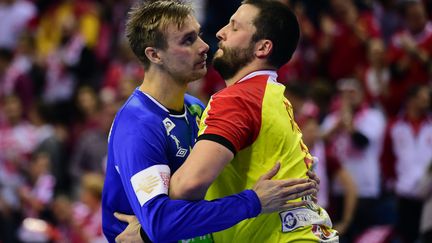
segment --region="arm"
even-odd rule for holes
[[[256,192],[250,190],[246,190],[238,194],[211,201],[202,200],[198,201],[171,200],[168,196],[170,170],[167,164],[161,163],[167,160],[164,147],[164,137],[157,133],[158,129],[147,124],[141,124],[140,128],[146,127],[139,131],[133,131],[129,128],[126,136],[121,138],[115,145],[118,164],[119,173],[128,201],[144,230],[152,241],[173,241],[207,234],[228,228],[245,219],[257,216],[261,211],[265,212],[283,210],[288,208],[302,206],[302,203],[286,203],[290,200],[315,192],[313,186],[305,180],[275,181],[270,180],[272,175],[264,177],[258,188],[254,188]],[[162,130],[162,135],[166,136],[166,131]],[[261,210],[261,201],[264,208]],[[145,132],[145,136],[140,135]]]
[[[339,222],[335,225],[335,229],[337,229],[340,234],[343,234],[348,228],[351,222],[355,212],[357,201],[357,189],[349,173],[345,169],[341,168],[335,175],[338,181],[343,185],[344,189],[344,199],[343,212],[341,222]]]
[[[203,199],[207,190],[211,184],[221,172],[228,163],[232,160],[234,156],[233,152],[221,144],[208,140],[199,140],[185,162],[174,174],[171,179],[170,190],[170,197],[176,199],[181,199],[194,200]]]
[[[194,237],[225,229],[245,219],[257,216],[261,210],[260,202],[255,192],[247,190],[235,195],[210,202],[205,200],[191,202],[180,200],[171,200],[168,196],[170,169],[167,162],[165,141],[166,131],[148,123],[139,123],[139,129],[129,126],[123,131],[118,129],[113,138],[113,143],[116,164],[127,199],[133,211],[144,230],[152,241],[162,242],[173,241]]]
[[[277,163],[271,170],[262,176],[254,187],[254,190],[260,201],[262,206],[262,213],[272,212],[285,210],[291,208],[301,207],[306,205],[307,201],[293,202],[287,203],[287,201],[315,193],[316,195],[316,187],[319,180],[316,176],[312,175],[315,182],[310,183],[305,179],[296,179],[280,181],[270,179],[278,172],[281,163]],[[149,221],[153,225],[150,227],[143,225],[142,227],[136,217],[132,215],[126,215],[115,213],[115,217],[121,221],[128,223],[128,227],[119,235],[116,238],[116,242],[148,242],[148,238],[143,229],[153,228],[158,229],[157,235],[163,235],[172,234],[172,223],[165,227],[164,224],[166,218],[158,221],[159,217],[151,217]],[[238,210],[235,206],[242,202],[238,201],[237,197],[234,197],[234,205],[230,205],[236,210],[230,210],[227,213],[225,208],[221,211],[211,212],[217,215],[224,212],[225,221],[229,221],[229,218],[239,214]],[[175,224],[176,230],[182,230],[177,228],[183,226],[194,229],[191,221],[183,220]],[[190,216],[198,222],[199,226],[203,227],[201,220],[203,212],[199,214]],[[154,210],[161,216],[161,207],[149,206],[149,211]],[[212,215],[204,218],[214,224],[218,223],[211,219]],[[216,201],[209,202],[203,201],[188,202],[189,206],[193,203],[202,202],[212,203]],[[241,209],[245,214],[249,209],[245,209],[241,205]],[[170,204],[178,200],[169,200],[165,203]],[[173,211],[183,217],[185,213]],[[193,210],[187,210],[187,214],[194,213]],[[220,199],[220,202],[225,201],[230,197]],[[228,225],[223,225],[221,229],[225,229]],[[167,206],[162,210],[170,210]],[[234,218],[232,225],[237,223]],[[179,210],[177,206],[174,210]],[[178,217],[174,215],[176,220]],[[198,232],[194,231],[195,235]]]
[[[261,212],[263,213],[279,211],[304,206],[307,202],[303,201],[299,202],[287,203],[287,201],[311,194],[316,193],[315,184],[307,181],[307,179],[280,180],[270,180],[279,171],[279,164],[260,179],[254,187],[254,190],[246,190],[238,194],[211,201],[200,200],[196,201],[170,200],[166,194],[161,194],[153,198],[140,207],[136,204],[132,205],[134,212],[137,216],[142,227],[152,241],[162,242],[189,238],[210,233],[219,231],[230,227],[245,219],[255,217]]]

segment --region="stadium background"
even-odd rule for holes
[[[127,12],[134,0],[57,0],[0,0],[0,242],[34,241],[75,242],[104,242],[101,232],[100,200],[106,151],[107,135],[116,110],[141,81],[144,71],[129,49],[123,31]],[[373,109],[384,117],[383,126],[375,126],[379,151],[367,164],[375,164],[379,174],[378,193],[362,194],[362,184],[357,184],[358,197],[357,210],[364,210],[350,216],[360,222],[349,221],[343,240],[347,242],[404,242],[397,225],[398,219],[412,213],[409,209],[426,207],[424,211],[404,224],[409,225],[422,221],[421,232],[415,232],[415,239],[432,231],[432,201],[431,165],[432,135],[420,145],[411,146],[411,152],[428,160],[420,167],[414,158],[405,168],[417,168],[415,175],[404,174],[405,169],[399,169],[397,151],[393,151],[391,131],[396,120],[406,121],[416,138],[421,129],[432,129],[432,120],[426,117],[431,110],[430,92],[432,83],[432,1],[396,0],[299,0],[295,1],[285,0],[296,12],[301,26],[302,38],[293,59],[279,70],[279,81],[287,86],[287,96],[294,106],[297,121],[302,125],[311,118],[322,124],[330,115],[345,113],[347,105],[342,96],[361,97],[361,106],[348,108],[350,119],[354,121],[359,114]],[[203,32],[203,38],[210,46],[209,57],[217,48],[216,31],[227,23],[231,15],[240,4],[240,0],[192,0]],[[190,85],[189,92],[206,102],[212,94],[224,87],[224,82],[209,64],[209,72],[205,78]],[[337,218],[342,212],[340,205],[344,194],[333,184],[332,167],[328,166],[328,185],[322,185],[329,194],[329,211]],[[395,188],[399,179],[404,177],[412,178],[411,191],[418,190],[424,193],[403,194]],[[345,132],[343,127],[324,138],[329,148],[340,147],[332,137]],[[359,178],[371,169],[367,166],[359,170],[348,170],[352,178]],[[366,143],[356,149],[365,154],[371,145]],[[428,90],[425,95],[420,95],[419,88]],[[401,200],[411,206],[401,207]],[[408,113],[417,119],[407,119]],[[351,163],[342,159],[339,164]],[[414,242],[413,238],[405,241]]]

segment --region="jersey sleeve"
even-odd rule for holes
[[[168,196],[169,179],[171,174],[166,155],[166,147],[165,140],[166,132],[165,128],[157,126],[150,122],[141,122],[136,127],[129,125],[128,129],[123,129],[123,134],[118,129],[115,133],[121,135],[113,138],[116,167],[119,174],[129,202],[142,227],[152,241],[157,242],[169,242],[203,235],[228,228],[245,219],[257,216],[261,210],[260,202],[255,192],[248,190],[235,195],[212,201],[195,201],[171,200]]]
[[[217,95],[210,100],[201,120],[198,140],[208,139],[220,143],[235,153],[240,150],[252,144],[258,135],[261,125],[261,109],[259,106],[260,102],[249,101],[242,97],[231,95],[227,96]]]
[[[144,220],[139,220],[144,230],[152,241],[157,242],[168,242],[191,238],[223,230],[231,227],[245,219],[255,217],[260,213],[261,209],[259,200],[255,192],[251,190],[246,190],[240,193],[211,201],[202,200],[196,201],[174,200],[169,199],[167,195],[161,195],[148,202],[141,209],[140,213],[144,218]]]

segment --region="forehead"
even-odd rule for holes
[[[200,29],[200,25],[194,16],[190,15],[184,20],[184,22],[180,27],[180,29],[178,24],[176,23],[169,23],[165,31],[165,35],[168,41],[176,40],[180,39],[185,35],[191,32],[198,32]]]
[[[242,4],[232,16],[230,20],[230,21],[240,25],[249,26],[254,26],[253,22],[258,15],[259,11],[260,10],[256,7],[252,5],[248,4]]]

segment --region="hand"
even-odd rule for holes
[[[317,189],[316,193],[312,194],[311,197],[314,203],[317,203],[317,194],[319,190],[320,179],[319,178],[316,173],[312,171],[308,171],[307,174],[309,178],[309,181],[315,183],[316,185],[316,189]]]
[[[124,231],[115,238],[115,242],[118,243],[126,242],[129,243],[142,243],[143,241],[140,234],[140,230],[141,226],[139,222],[135,216],[133,215],[128,215],[115,212],[114,215],[118,220],[129,223],[128,224],[128,225]]]
[[[287,202],[287,201],[296,199],[304,196],[316,194],[317,192],[316,183],[307,181],[309,179],[297,179],[275,180],[270,179],[276,175],[280,168],[280,163],[278,162],[271,170],[262,176],[260,178],[254,186],[253,188],[261,202],[262,209],[261,213],[267,213],[276,212],[307,205],[308,201],[292,202]]]

